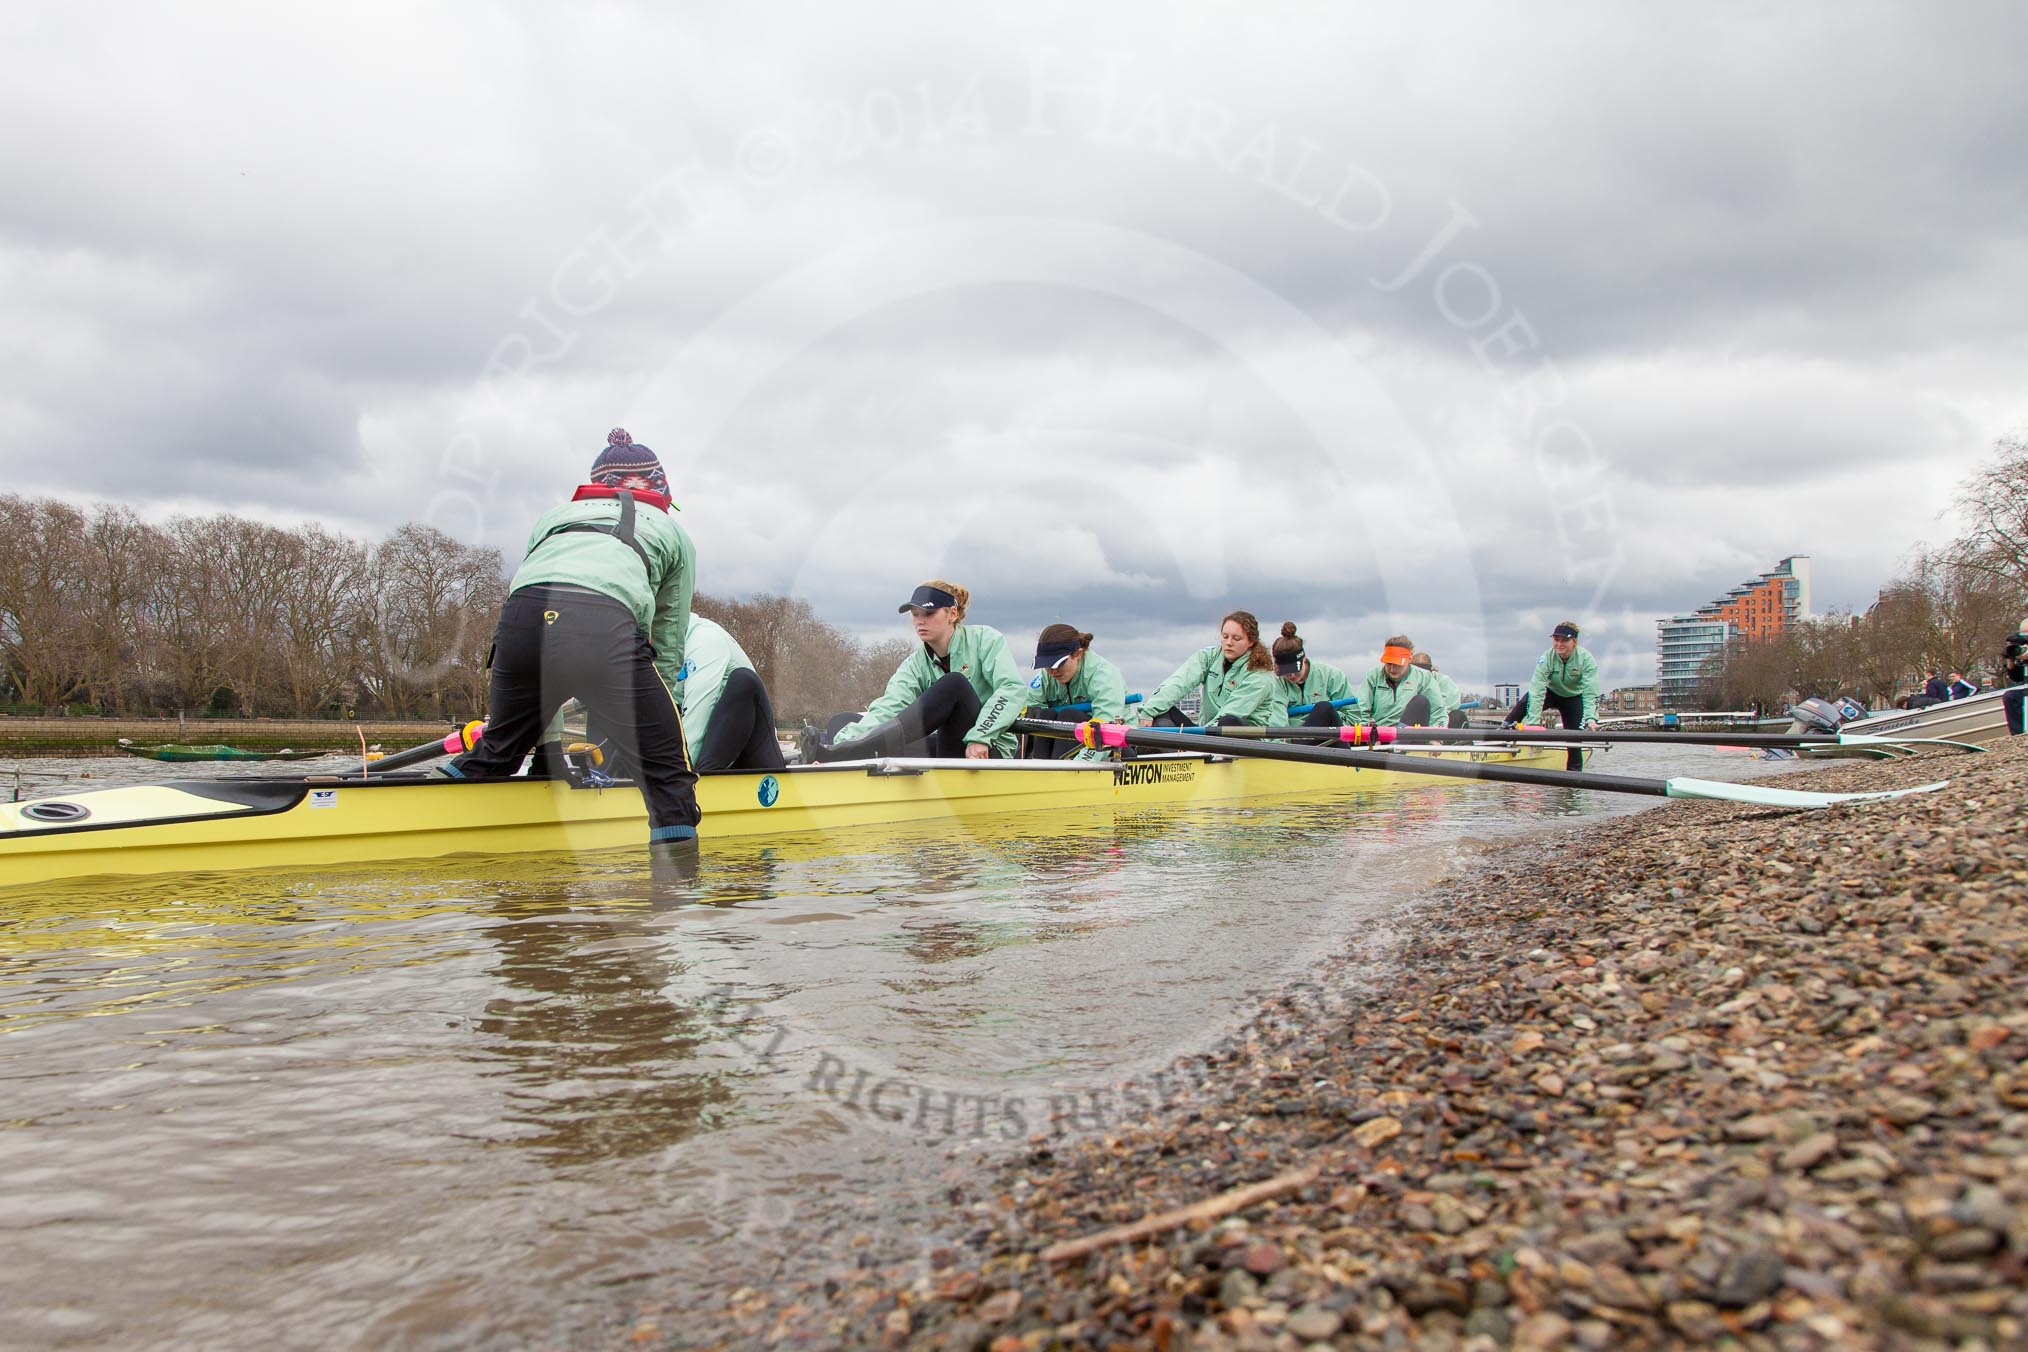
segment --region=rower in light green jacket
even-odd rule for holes
[[[1427,652],[1416,651],[1411,658],[1411,664],[1428,673],[1435,687],[1437,698],[1432,699],[1430,727],[1463,727],[1465,722],[1460,691],[1454,680],[1434,667],[1433,661]]]
[[[1359,721],[1380,726],[1430,725],[1440,694],[1429,672],[1412,664],[1413,644],[1405,635],[1396,635],[1386,639],[1380,664],[1371,669],[1355,692],[1360,698]]]
[[[1546,707],[1556,708],[1565,728],[1593,729],[1597,724],[1600,693],[1599,668],[1593,656],[1578,644],[1579,628],[1573,620],[1558,621],[1551,634],[1551,648],[1539,659],[1527,693],[1509,712],[1504,724],[1509,727],[1522,723],[1540,726]],[[1572,745],[1567,755],[1566,768],[1573,771],[1583,769],[1583,749]]]
[[[1184,726],[1190,722],[1175,708],[1178,701],[1194,691],[1201,699],[1196,725],[1209,726],[1225,723],[1253,726],[1278,726],[1286,722],[1287,712],[1269,650],[1260,642],[1258,621],[1248,612],[1235,610],[1223,618],[1219,643],[1192,654],[1140,707],[1138,723]]]
[[[1074,722],[1092,719],[1107,723],[1125,723],[1127,710],[1125,681],[1115,665],[1089,650],[1093,635],[1060,623],[1046,626],[1038,637],[1034,661],[1036,674],[1029,683],[1031,717]],[[1116,758],[1110,749],[1076,747],[1075,743],[1031,737],[1030,755],[1098,762]],[[1052,710],[1075,704],[1088,704],[1090,709],[1065,712],[1059,720]]]
[[[1304,725],[1329,727],[1356,720],[1356,705],[1341,707],[1333,702],[1356,697],[1348,676],[1338,667],[1309,658],[1293,621],[1283,622],[1280,636],[1273,646],[1280,697],[1290,717],[1302,717]],[[1292,710],[1308,705],[1307,713],[1296,715]]]
[[[934,757],[1013,758],[1019,742],[1011,726],[1028,703],[1029,691],[1012,658],[1004,636],[996,629],[963,623],[970,593],[964,587],[938,579],[920,584],[898,611],[909,614],[919,643],[892,676],[884,693],[854,722],[839,730],[828,743],[820,738],[808,750],[821,761],[885,755],[925,755]]]

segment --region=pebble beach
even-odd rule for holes
[[[1855,791],[1951,780],[1940,792],[1806,813],[1690,801],[1504,846],[1470,873],[1405,900],[1389,928],[1270,1000],[1243,1032],[1180,1071],[1196,1090],[1104,1132],[1040,1131],[1017,1153],[952,1159],[937,1205],[849,1236],[824,1259],[752,1284],[713,1312],[642,1299],[613,1333],[616,1346],[1265,1349],[1741,1346],[1751,1348],[2004,1348],[2028,1346],[2028,1199],[2028,745],[2019,739],[1977,756],[1935,751],[1897,762],[1836,762],[1783,778],[1784,786]]]

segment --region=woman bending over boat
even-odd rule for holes
[[[1200,696],[1197,726],[1275,726],[1286,722],[1287,707],[1282,698],[1271,652],[1260,642],[1258,621],[1250,612],[1235,610],[1222,619],[1219,642],[1193,653],[1143,704],[1137,721],[1143,725],[1189,726],[1191,721],[1175,709],[1178,701],[1193,692]]]
[[[1048,721],[1124,723],[1126,716],[1126,687],[1122,675],[1110,661],[1090,651],[1093,635],[1059,622],[1045,627],[1038,637],[1034,660],[1036,675],[1029,683],[1029,717]],[[1115,756],[1108,750],[1078,747],[1076,743],[1031,737],[1028,754],[1043,759],[1111,760]]]
[[[1291,712],[1298,706],[1311,706],[1301,719],[1304,726],[1337,726],[1355,716],[1352,706],[1341,708],[1334,702],[1354,698],[1351,681],[1341,669],[1309,658],[1294,621],[1285,621],[1272,649],[1279,686],[1279,696]]]
[[[1018,740],[1011,726],[1028,702],[1028,692],[1001,632],[988,627],[963,624],[970,592],[956,584],[939,579],[920,584],[898,610],[909,615],[920,645],[893,674],[884,693],[857,719],[828,739],[814,729],[805,730],[805,752],[820,761],[901,755],[978,759],[1014,757]]]
[[[655,453],[616,428],[571,500],[538,518],[500,614],[492,651],[487,723],[480,744],[444,767],[453,779],[493,779],[511,776],[566,700],[575,697],[640,770],[639,784],[648,809],[650,851],[659,855],[695,854],[699,813],[679,709],[671,690],[682,661],[695,574],[695,551],[685,531],[674,521],[666,478]]]
[[[699,772],[730,770],[773,770],[785,768],[770,698],[750,658],[726,628],[693,613],[686,633],[684,661],[677,690],[691,762]]]
[[[1511,727],[1522,724],[1540,725],[1546,709],[1557,709],[1565,729],[1596,729],[1600,696],[1600,674],[1595,658],[1578,644],[1579,628],[1573,620],[1566,619],[1553,626],[1550,649],[1540,657],[1528,690],[1506,715],[1505,726]],[[1573,771],[1583,769],[1583,750],[1573,745],[1567,753],[1566,768]]]
[[[1380,663],[1369,670],[1356,693],[1360,699],[1360,720],[1379,726],[1429,726],[1441,697],[1429,672],[1412,663],[1413,645],[1408,636],[1397,634],[1385,640]]]

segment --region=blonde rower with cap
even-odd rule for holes
[[[1034,660],[1036,675],[1029,683],[1030,718],[1059,722],[1081,722],[1092,718],[1109,724],[1126,722],[1126,683],[1113,663],[1089,650],[1094,636],[1061,622],[1045,627],[1038,637]],[[1042,759],[1064,758],[1093,761],[1114,759],[1114,753],[1108,749],[1080,748],[1076,743],[1031,737],[1029,754]],[[1081,704],[1089,707],[1081,709],[1064,707]]]
[[[897,611],[909,615],[919,645],[899,666],[884,691],[858,719],[827,739],[814,728],[805,730],[805,754],[821,761],[887,756],[1013,758],[1018,744],[1011,726],[1027,704],[1029,692],[1016,667],[1003,634],[993,628],[963,623],[970,595],[966,588],[937,578],[919,585]]]
[[[1396,634],[1385,641],[1380,663],[1367,673],[1361,686],[1353,691],[1360,698],[1360,721],[1379,726],[1429,726],[1441,695],[1428,670],[1412,664],[1413,642],[1405,635]]]

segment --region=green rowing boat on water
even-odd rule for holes
[[[275,750],[253,750],[218,744],[163,744],[152,746],[139,746],[126,739],[119,739],[118,748],[125,753],[165,762],[299,760],[330,754],[324,751],[283,749]]]

